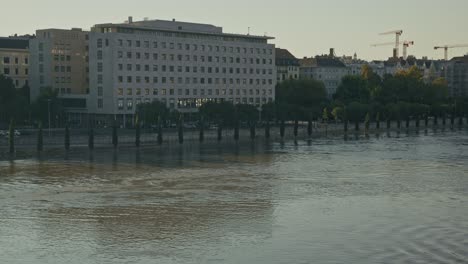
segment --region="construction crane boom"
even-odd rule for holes
[[[447,62],[448,58],[448,50],[454,48],[468,47],[468,44],[458,44],[454,45],[450,45],[436,46],[435,45],[434,50],[443,49],[444,49],[444,58]]]
[[[395,56],[398,57],[399,57],[399,47],[400,41],[399,39],[402,34],[403,34],[403,30],[393,30],[395,31],[391,31],[378,34],[380,35],[384,35],[395,34],[396,38],[395,45]]]
[[[407,57],[407,48],[413,45],[414,45],[414,41],[409,41],[405,40],[407,41],[399,42],[398,45],[403,45],[403,58],[406,59]],[[389,42],[385,43],[373,44],[370,46],[374,47],[383,46],[392,45],[395,43],[393,42]]]

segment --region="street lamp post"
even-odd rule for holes
[[[51,116],[50,107],[51,99],[49,99],[47,100],[48,104],[48,118],[49,134],[48,132],[50,138],[51,132]]]

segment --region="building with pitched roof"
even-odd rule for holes
[[[286,49],[275,48],[275,61],[277,73],[277,79],[278,83],[286,80],[299,79],[300,73],[300,67],[299,60]]]
[[[28,85],[29,65],[29,42],[30,36],[26,36],[20,37],[15,36],[13,37],[0,37],[0,74],[4,75],[12,79],[14,84],[16,88],[21,88],[26,85]]]

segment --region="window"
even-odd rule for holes
[[[10,58],[8,57],[4,57],[3,60],[4,64],[9,64],[10,62]]]
[[[123,99],[118,99],[118,104],[117,102],[118,108],[119,110],[123,110],[124,106],[124,102]]]
[[[133,108],[133,100],[131,99],[127,99],[127,110],[132,110]]]
[[[102,40],[103,39],[97,39],[97,48],[102,48],[103,45]]]
[[[122,96],[123,94],[123,88],[118,88],[117,92],[118,94],[118,95]]]
[[[97,105],[98,103],[98,108],[101,109],[103,108],[103,100],[101,97],[99,100],[98,98]]]
[[[102,72],[103,70],[103,62],[102,64],[101,62],[97,64],[97,70],[98,72]]]
[[[98,76],[97,74],[97,80],[98,84],[102,84],[103,82],[103,75],[99,74]]]
[[[6,75],[10,74],[10,69],[8,68],[4,68],[4,74]]]

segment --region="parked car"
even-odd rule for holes
[[[21,136],[21,134],[18,130],[14,130],[14,136],[17,137]],[[9,131],[5,131],[7,132],[3,135],[1,136],[4,136],[8,138],[10,134]]]

